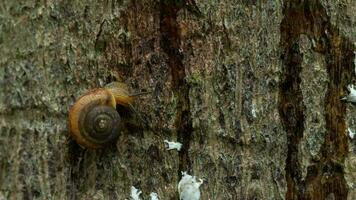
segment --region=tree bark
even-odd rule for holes
[[[177,187],[183,170],[205,181],[200,188],[203,199],[356,199],[356,138],[351,138],[347,129],[356,131],[356,105],[339,100],[347,94],[347,86],[355,83],[356,3],[352,0],[299,0],[261,1],[253,0],[215,1],[173,0],[39,1],[1,0],[0,8],[0,199],[129,199],[131,185],[142,190],[142,199],[149,199],[150,192],[156,192],[161,199],[179,199]],[[68,111],[77,99],[89,90],[101,87],[113,81],[120,81],[129,85],[131,92],[152,91],[152,93],[135,99],[134,107],[138,114],[126,109],[118,110],[128,120],[117,141],[100,150],[82,149],[68,134]],[[182,151],[167,151],[163,140],[177,141],[183,144]]]

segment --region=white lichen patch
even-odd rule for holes
[[[134,187],[133,185],[131,188],[131,196],[130,194],[131,200],[140,200],[140,197],[139,197],[142,192]]]
[[[180,151],[182,146],[182,144],[178,142],[171,142],[167,140],[164,140],[164,141],[166,145],[167,150],[171,150],[176,149],[178,151]]]
[[[351,130],[351,128],[348,128],[349,137],[352,139],[353,139],[356,133]]]
[[[348,87],[347,87],[349,91],[349,92],[348,96],[347,96],[341,99],[344,100],[351,102],[355,102],[356,104],[356,90],[353,85],[348,85]]]
[[[183,175],[179,183],[178,184],[178,193],[179,191],[180,200],[199,200],[201,195],[200,192],[199,188],[203,181],[202,179],[199,179],[199,182],[197,181],[195,176],[192,176],[186,173],[187,172],[182,172],[182,176]]]
[[[151,193],[150,194],[150,199],[153,200],[159,200],[158,195],[157,193],[153,192]]]

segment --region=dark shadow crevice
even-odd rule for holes
[[[185,78],[186,76],[185,67],[183,63],[183,54],[179,51],[180,47],[181,39],[179,34],[180,32],[179,24],[177,20],[178,12],[185,6],[185,1],[160,0],[160,22],[161,44],[162,49],[167,56],[167,63],[170,69],[172,78],[172,87],[175,97],[177,100],[176,114],[175,125],[177,133],[178,141],[183,144],[181,151],[179,153],[179,169],[178,173],[181,178],[181,171],[189,171],[191,168],[191,161],[189,155],[190,142],[192,138],[193,129],[190,109],[189,94],[189,86]]]

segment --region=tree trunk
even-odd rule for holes
[[[356,139],[349,136],[348,129],[356,131],[356,106],[341,100],[348,93],[347,86],[355,82],[356,5],[354,0],[288,0],[274,1],[240,0],[230,1],[158,0],[125,0],[83,1],[77,0],[39,1],[1,0],[0,8],[0,199],[129,199],[131,185],[142,190],[141,199],[149,199],[150,192],[156,192],[161,200],[179,199],[177,187],[183,170],[205,181],[200,189],[203,200],[244,199],[356,199]],[[128,120],[117,141],[100,150],[83,149],[70,137],[68,127],[68,111],[79,97],[92,89],[101,87],[113,81],[120,81],[129,85],[131,92],[152,91],[150,94],[136,98],[133,106],[138,114],[128,109],[119,111]],[[167,150],[163,140],[177,141],[183,144],[182,151]]]

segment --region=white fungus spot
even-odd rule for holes
[[[351,128],[348,128],[349,135],[351,139],[353,139],[356,133],[351,130]]]
[[[151,200],[159,200],[158,195],[157,193],[153,192],[149,194],[151,195],[150,196]]]
[[[140,197],[139,197],[142,192],[134,187],[133,185],[131,188],[131,197],[130,195],[131,199],[132,200],[140,200]]]
[[[341,99],[344,100],[351,102],[356,102],[356,90],[353,85],[348,85],[348,87],[347,87],[350,93],[349,94],[349,95]]]
[[[200,200],[200,192],[199,188],[203,181],[202,179],[199,179],[199,182],[197,182],[196,177],[190,175],[185,172],[182,172],[182,176],[183,175],[179,183],[178,184],[178,190],[180,198],[180,200]]]
[[[164,140],[164,141],[166,144],[167,150],[171,150],[176,149],[178,151],[180,151],[182,146],[182,144],[178,142],[171,142],[167,140]]]

